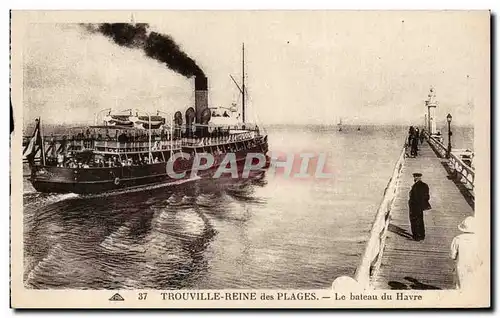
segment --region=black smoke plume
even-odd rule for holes
[[[189,78],[193,76],[204,76],[204,73],[194,60],[188,56],[170,36],[148,31],[149,25],[142,23],[133,24],[121,23],[106,23],[95,25],[86,25],[87,30],[94,32],[98,32],[113,40],[117,44],[125,47],[142,49],[147,56],[163,63],[172,70]]]

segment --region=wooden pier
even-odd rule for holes
[[[454,177],[455,170],[450,170],[449,164],[450,160],[441,158],[442,145],[436,145],[431,138],[419,146],[420,150],[417,158],[406,158],[400,174],[398,190],[389,215],[381,250],[381,256],[374,269],[371,280],[371,285],[377,289],[455,289],[454,261],[450,257],[450,246],[453,238],[461,233],[457,227],[465,217],[474,214],[473,205],[473,197],[469,195],[471,190],[460,181],[462,176]],[[423,173],[422,181],[429,184],[432,210],[424,211],[425,229],[426,233],[425,240],[419,242],[412,240],[408,214],[408,202],[409,192],[412,185],[414,171]]]

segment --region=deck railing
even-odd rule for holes
[[[373,274],[380,265],[381,257],[385,241],[385,234],[387,230],[390,219],[390,213],[398,191],[398,186],[405,159],[406,150],[404,146],[393,170],[393,173],[385,189],[382,201],[376,213],[374,221],[371,229],[369,238],[366,245],[365,250],[355,274],[355,278],[358,284],[364,289],[366,289],[370,287]]]
[[[56,142],[60,143],[63,142],[79,142],[83,140],[108,141],[117,141],[119,137],[115,135],[111,136],[107,136],[100,134],[92,133],[89,138],[83,134],[78,135],[76,134],[63,134],[59,133],[57,134],[44,135],[44,139],[45,143]],[[232,131],[232,133],[227,135],[223,134],[215,136],[211,136],[208,138],[216,138],[232,136],[246,135],[259,136],[261,131],[256,127],[248,127],[244,128],[236,126],[227,126],[226,129]],[[155,131],[152,135],[152,140],[160,140],[165,141],[168,137],[168,132],[162,135],[160,131]],[[146,132],[142,132],[141,135],[134,136],[135,142],[148,142],[148,136]],[[32,137],[31,135],[24,135],[22,145],[27,146]],[[189,137],[183,134],[182,139]],[[113,126],[109,126],[111,131]],[[213,126],[216,128],[219,126]]]
[[[62,151],[62,144],[65,144],[64,149],[71,151],[83,151],[87,150],[92,151],[96,150],[114,153],[131,153],[148,151],[150,143],[142,141],[125,142],[125,143],[112,140],[104,140],[84,139],[78,140],[58,139],[54,138],[51,140],[45,140],[45,145],[46,153],[50,154],[54,157],[58,151]],[[234,143],[250,141],[261,135],[257,132],[253,131],[247,131],[237,134],[232,134],[225,136],[212,137],[192,138],[185,137],[173,140],[160,140],[160,138],[156,138],[152,140],[152,151],[164,151],[177,150],[184,146],[191,147],[200,147],[221,146],[230,143]]]
[[[464,160],[461,155],[452,151],[449,155],[448,164],[452,176],[459,180],[471,193],[473,196],[474,185],[475,171],[470,160],[468,165]],[[441,158],[445,158],[447,153],[447,147],[434,136],[430,136],[426,134],[427,139],[430,145]]]
[[[215,146],[226,143],[231,142],[240,142],[247,141],[253,139],[258,135],[252,132],[241,133],[241,134],[225,136],[221,137],[215,137],[193,138],[187,138],[183,139],[183,146]]]

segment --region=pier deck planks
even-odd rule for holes
[[[376,289],[451,289],[455,287],[454,261],[449,257],[452,238],[461,233],[457,227],[466,216],[473,215],[473,210],[455,183],[448,177],[448,173],[442,164],[446,160],[437,157],[427,142],[419,146],[420,150],[418,158],[407,158],[403,168],[398,193],[391,214],[391,219],[387,233],[381,264],[373,283]],[[432,209],[424,212],[424,218],[426,234],[425,240],[418,242],[406,237],[411,233],[408,215],[408,198],[410,189],[413,183],[412,172],[419,172],[423,174],[422,180],[429,185]]]

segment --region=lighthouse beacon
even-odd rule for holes
[[[428,99],[424,102],[427,108],[427,131],[431,134],[429,135],[433,135],[437,134],[435,118],[435,114],[436,108],[438,104],[436,97],[435,89],[432,86],[428,95]]]

